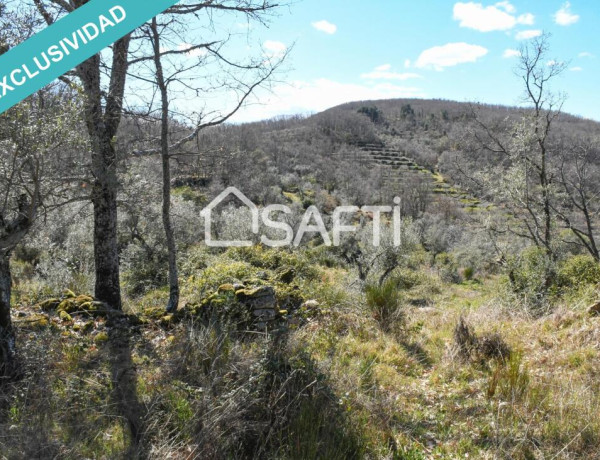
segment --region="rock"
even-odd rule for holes
[[[255,328],[264,329],[268,324],[277,318],[279,310],[275,289],[271,286],[264,285],[252,288],[238,290],[235,295],[238,302],[248,309],[251,314],[253,324]]]
[[[237,300],[246,305],[252,310],[272,309],[273,310],[277,309],[277,301],[275,291],[272,286],[260,286],[252,289],[245,289],[239,290],[235,293]]]
[[[78,306],[78,310],[90,313],[96,309],[96,307],[94,307],[93,302],[84,302]]]
[[[264,321],[265,320],[271,320],[275,318],[276,316],[276,311],[272,309],[260,309],[258,310],[253,310],[252,315],[257,318]]]
[[[589,307],[588,312],[591,316],[600,316],[600,302],[598,302],[593,305]]]
[[[59,316],[60,320],[64,322],[72,322],[73,320],[73,319],[70,314],[65,311],[60,311]]]
[[[235,288],[233,284],[223,284],[218,288],[217,292],[220,293],[235,292]]]
[[[71,298],[75,298],[76,296],[76,295],[72,290],[68,289],[66,289],[63,293],[63,297],[68,299]]]
[[[305,301],[304,297],[302,296],[300,288],[296,285],[290,285],[278,290],[277,295],[280,309],[287,310],[290,312],[293,312],[299,309]]]
[[[301,308],[308,310],[313,310],[319,307],[319,302],[313,299],[314,300],[308,300],[304,302],[301,306]]]
[[[64,300],[58,305],[57,310],[60,315],[60,312],[72,313],[76,311],[78,306],[77,305],[73,300],[72,298],[68,298]]]
[[[294,279],[296,274],[295,269],[292,267],[283,267],[278,270],[276,275],[276,279],[281,282],[287,284],[291,283]]]
[[[92,302],[95,300],[90,296],[85,295],[81,295],[76,297],[72,300],[78,305],[81,305],[85,303]]]
[[[79,296],[69,297],[61,301],[56,309],[59,314],[63,311],[70,314],[79,311],[88,312],[92,311],[96,309],[94,304],[98,304],[102,305],[102,302],[95,302],[93,298],[84,294]]]
[[[98,301],[92,301],[90,302],[86,302],[80,305],[78,309],[89,314],[90,315],[101,316],[109,313],[110,309],[104,302]]]
[[[61,302],[61,300],[56,298],[52,298],[44,301],[39,304],[40,309],[44,311],[52,311],[57,309]]]
[[[33,314],[21,323],[19,323],[23,330],[32,331],[37,331],[42,330],[46,328],[50,325],[47,315],[37,314]]]

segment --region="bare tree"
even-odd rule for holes
[[[524,91],[524,101],[528,106],[520,120],[507,128],[489,125],[474,112],[475,128],[473,135],[485,151],[503,157],[502,173],[495,169],[482,177],[472,179],[479,183],[486,182],[488,190],[492,190],[511,216],[506,222],[506,227],[497,231],[510,233],[530,240],[537,246],[543,249],[549,257],[555,258],[556,192],[556,160],[559,154],[559,147],[553,138],[554,123],[560,115],[565,97],[550,92],[549,83],[566,68],[566,64],[548,59],[548,34],[532,40],[522,47],[517,72],[523,83]]]
[[[170,160],[178,155],[186,155],[185,146],[197,137],[201,130],[224,123],[242,108],[250,95],[269,80],[285,58],[285,53],[275,59],[260,59],[247,62],[237,62],[224,55],[223,48],[228,39],[221,41],[211,38],[207,42],[189,43],[193,40],[175,29],[181,12],[177,10],[163,17],[163,21],[154,18],[145,30],[152,46],[149,57],[140,56],[135,59],[138,64],[150,58],[153,62],[152,75],[138,74],[137,78],[147,81],[154,81],[159,96],[160,128],[160,148],[136,149],[135,155],[140,156],[160,153],[162,162],[162,217],[168,252],[168,265],[170,294],[166,311],[176,311],[179,301],[179,289],[176,240],[171,219],[171,169]],[[215,85],[202,78],[188,78],[190,73],[197,75],[206,67],[216,63],[226,66],[225,79],[219,79],[218,89],[235,94],[235,98],[230,107],[207,114],[199,112],[195,125],[190,128],[191,132],[176,141],[172,141],[172,129],[174,118],[178,114],[170,111],[171,99],[174,97],[170,88],[177,86],[185,92],[199,93],[205,91]],[[162,45],[164,37],[172,39],[171,35],[177,35],[177,40],[186,44],[179,49],[165,49]],[[204,51],[192,63],[183,65],[179,57],[186,61],[190,54],[198,50]],[[149,104],[149,115],[153,113],[154,96]]]
[[[600,167],[598,163],[600,159],[600,149],[596,140],[578,140],[576,144],[569,148],[565,146],[560,159],[558,180],[562,199],[555,209],[558,219],[570,230],[576,239],[570,243],[580,246],[599,262],[600,256],[599,248],[595,233],[595,226],[600,216],[600,186],[597,179],[600,173]]]
[[[85,96],[85,116],[87,129],[92,148],[91,162],[92,186],[92,201],[94,208],[94,251],[96,279],[95,296],[117,310],[121,308],[121,299],[117,234],[117,201],[118,179],[117,135],[124,111],[128,76],[137,73],[130,70],[136,65],[144,65],[153,58],[144,51],[144,34],[140,29],[123,37],[113,44],[108,62],[104,61],[105,54],[99,53],[78,66],[72,74],[62,77],[70,80],[74,78],[81,82]],[[213,0],[204,2],[189,2],[174,6],[166,12],[190,19],[207,20],[212,24],[212,14],[217,11],[240,13],[259,21],[278,5],[267,0]],[[88,0],[31,0],[47,24],[85,4]],[[228,62],[217,47],[212,49],[212,53],[222,57],[222,62]],[[208,46],[204,44],[188,48],[188,53]]]

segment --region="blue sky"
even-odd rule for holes
[[[600,42],[597,37],[600,24],[600,1],[515,0],[496,2],[457,2],[438,0],[418,2],[403,0],[300,0],[272,20],[268,30],[257,29],[255,33],[266,49],[275,54],[294,44],[287,63],[287,72],[279,77],[281,82],[275,83],[270,93],[259,92],[256,99],[261,104],[253,104],[237,115],[236,121],[250,121],[284,114],[316,112],[341,103],[354,100],[405,97],[438,98],[515,105],[519,103],[522,89],[514,72],[517,50],[530,37],[543,32],[551,33],[551,58],[568,63],[567,70],[554,82],[553,90],[567,92],[565,111],[600,121],[600,94],[596,82],[600,73]]]

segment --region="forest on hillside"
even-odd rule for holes
[[[420,99],[355,101],[311,115],[302,114],[249,123],[229,122],[251,95],[280,75],[286,54],[264,58],[261,49],[239,61],[229,55],[237,42],[219,27],[220,14],[260,26],[272,19],[280,6],[267,0],[221,0],[179,3],[0,116],[0,459],[415,459],[446,458],[567,459],[600,457],[600,240],[600,123],[563,113],[564,97],[552,87],[566,64],[549,60],[551,40],[545,34],[526,42],[517,61],[526,101],[519,107]],[[1,54],[86,2],[77,0],[36,0],[18,3],[0,0],[0,50]],[[228,93],[230,104],[217,111],[184,112],[174,101],[183,87],[199,93]],[[227,187],[235,187],[262,212],[271,206],[275,223],[262,219],[253,232],[253,211],[229,196],[208,226],[204,211]],[[243,247],[211,247],[204,232],[219,240],[250,241]],[[353,207],[340,222],[353,229],[336,236],[340,207]],[[326,231],[300,232],[318,214]],[[276,246],[289,230],[299,243]],[[206,32],[201,41],[190,33],[190,22]],[[183,67],[175,56],[192,54],[194,63]]]

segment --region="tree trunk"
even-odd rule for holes
[[[162,218],[167,243],[168,255],[169,280],[170,294],[169,301],[167,307],[167,311],[171,312],[177,310],[179,302],[179,290],[177,260],[177,250],[170,214],[170,202],[171,198],[170,183],[170,175],[169,156],[162,154],[163,181],[163,195]]]
[[[179,290],[177,260],[177,251],[171,219],[171,184],[169,145],[168,133],[169,113],[169,107],[168,90],[164,75],[160,52],[160,36],[158,30],[156,18],[153,18],[151,27],[154,51],[154,61],[157,73],[156,74],[157,83],[161,96],[161,151],[163,182],[162,197],[162,219],[167,243],[170,295],[167,307],[168,312],[177,311],[179,300]]]
[[[177,259],[177,251],[171,219],[171,208],[170,169],[168,149],[164,154],[164,146],[166,142],[166,135],[163,134],[162,144],[163,142],[162,164],[163,174],[162,215],[163,225],[167,242],[168,256],[169,281],[170,293],[169,301],[167,307],[167,311],[172,312],[177,310],[179,302],[179,289]],[[163,127],[168,130],[167,123],[163,118]]]
[[[91,142],[92,156],[92,175],[94,179],[92,194],[92,201],[94,208],[94,252],[96,281],[95,282],[95,295],[97,299],[104,302],[114,309],[120,310],[122,306],[121,302],[117,229],[117,192],[118,186],[115,141],[122,114],[123,98],[128,66],[127,58],[131,35],[127,35],[113,44],[113,55],[108,94],[104,96],[101,86],[101,63],[99,55],[95,55],[78,66],[78,74],[83,84],[86,98],[85,108],[86,112],[86,123]],[[105,96],[105,105],[101,103]]]
[[[104,302],[114,309],[121,309],[118,245],[117,234],[117,186],[116,157],[114,147],[104,141],[101,155],[94,154],[92,162],[95,177],[93,187],[92,199],[94,210],[94,254],[96,279],[95,284],[95,295],[97,299]]]
[[[0,254],[0,377],[10,374],[15,361],[15,337],[14,330],[12,326],[10,311],[11,291],[10,254],[2,251]]]

